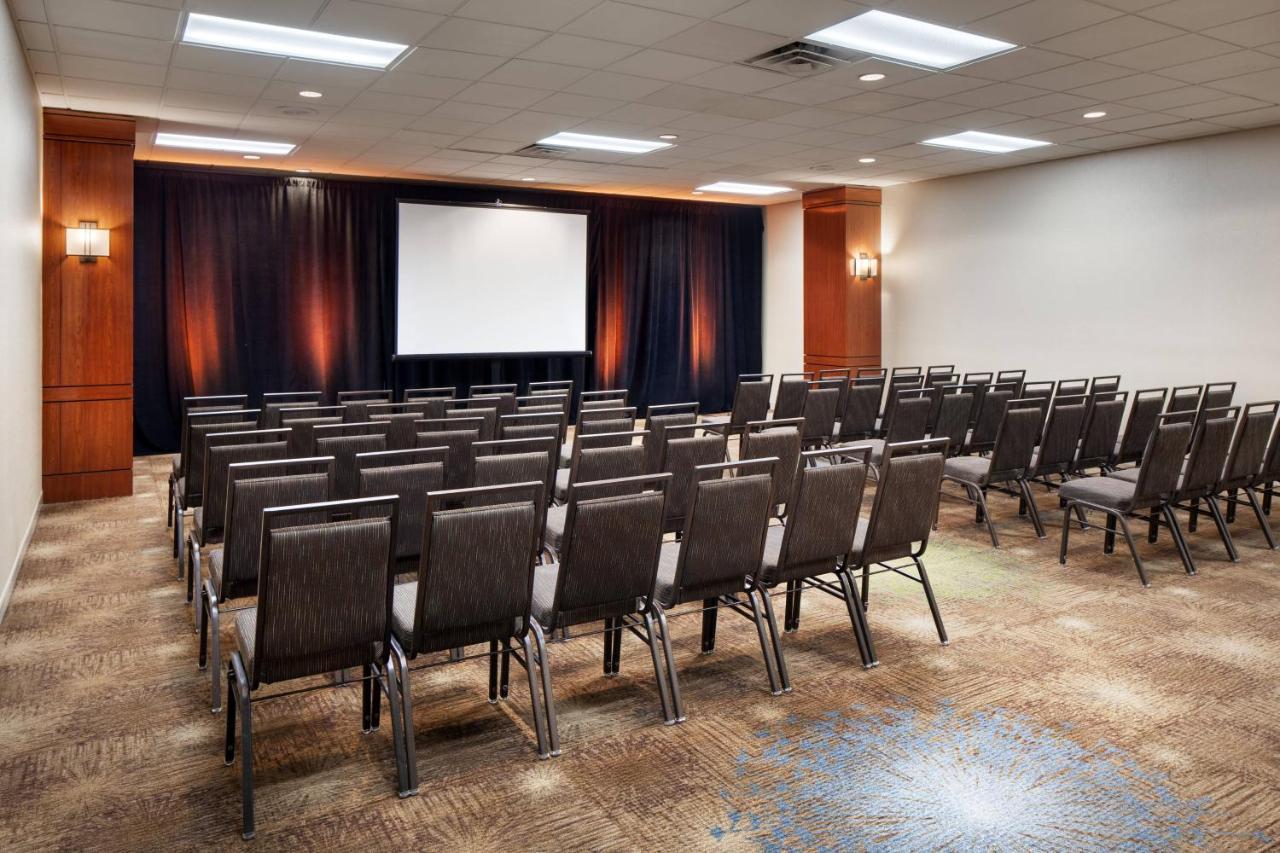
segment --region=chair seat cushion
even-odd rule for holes
[[[532,602],[532,616],[545,628],[551,629],[554,615],[555,594],[559,568],[559,563],[552,562],[535,566]]]
[[[567,505],[562,504],[549,507],[547,512],[546,523],[546,537],[545,544],[554,552],[559,553],[563,543],[567,514]]]
[[[990,469],[990,459],[977,456],[967,456],[963,457],[954,457],[946,460],[944,468],[944,475],[965,482],[982,485]]]
[[[567,441],[561,444],[559,459],[559,468],[567,468],[571,465],[572,449],[572,441]]]
[[[221,593],[222,583],[223,566],[225,553],[223,548],[217,548],[209,551],[206,558],[208,570],[208,575],[212,583],[214,590]]]
[[[395,637],[408,654],[412,654],[412,642],[415,618],[417,591],[417,580],[408,583],[398,584],[394,587],[392,620],[392,629]]]
[[[780,525],[773,525],[768,528],[762,560],[762,565],[765,575],[776,570],[779,564],[781,548],[786,528]]]
[[[236,611],[233,620],[237,648],[240,652],[248,678],[252,681],[256,635],[256,607],[248,607]]]
[[[1140,475],[1140,469],[1136,467],[1114,471],[1107,475],[1108,477],[1136,484]]]
[[[850,552],[850,556],[852,564],[860,564],[865,547],[869,524],[867,519],[859,518],[856,528],[854,541]]]
[[[699,424],[702,426],[712,427],[721,426],[727,426],[730,422],[730,418],[722,416],[713,416],[700,419]]]
[[[1136,484],[1111,476],[1106,477],[1088,477],[1072,480],[1062,485],[1059,490],[1059,496],[1065,500],[1077,500],[1120,511],[1126,511],[1132,508],[1132,503]]]
[[[555,499],[562,502],[566,500],[568,492],[570,469],[566,468],[559,468],[556,473],[554,485],[554,493]]]
[[[680,554],[680,541],[665,542],[661,545],[658,571],[655,584],[655,598],[664,607],[671,607],[683,602],[675,601],[675,576]]]

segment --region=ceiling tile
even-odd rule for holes
[[[823,108],[808,108],[785,113],[777,117],[776,121],[798,126],[818,128],[842,124],[849,121],[849,112],[842,110]]]
[[[613,64],[611,70],[620,73],[630,74],[673,82],[678,82],[717,67],[721,64],[715,61],[661,50],[648,49],[641,51]]]
[[[715,18],[719,22],[793,38],[798,38],[828,27],[861,13],[866,9],[843,0],[809,0],[803,3],[797,3],[792,0],[748,0]]]
[[[707,110],[712,113],[739,118],[756,120],[771,119],[795,110],[793,105],[766,98],[747,96],[738,96],[716,104]]]
[[[485,105],[521,109],[531,106],[549,95],[550,91],[538,89],[533,89],[512,85],[504,85],[482,82],[477,82],[461,91],[456,97],[460,101]]]
[[[1096,99],[1065,93],[1047,94],[1005,105],[1005,109],[1013,113],[1026,116],[1041,116],[1096,104]]]
[[[348,86],[363,87],[375,82],[383,76],[383,72],[362,68],[321,63],[289,58],[282,63],[275,78],[305,84],[309,88],[322,90],[327,86]]]
[[[215,93],[190,91],[168,87],[163,92],[163,106],[168,107],[195,110],[208,110],[231,113],[242,116],[252,109],[257,99],[253,96],[219,94]]]
[[[946,98],[952,95],[985,86],[987,81],[955,75],[938,73],[925,76],[906,82],[888,87],[881,90],[889,93],[921,98]]]
[[[964,76],[974,77],[996,81],[1017,81],[1026,76],[1079,61],[1078,58],[1032,47],[1021,49],[967,66],[963,70]]]
[[[453,13],[464,18],[470,18],[511,25],[547,30],[559,30],[594,6],[599,0],[537,0],[533,2],[526,0],[468,0]]]
[[[351,102],[351,106],[364,109],[403,113],[415,117],[423,115],[443,103],[441,99],[435,98],[419,97],[397,93],[366,90],[355,97]]]
[[[562,89],[590,73],[588,69],[578,67],[519,59],[512,59],[484,77],[485,82],[517,85],[552,90]]]
[[[395,71],[404,70],[422,74],[471,80],[477,80],[499,67],[506,61],[504,57],[429,48],[419,47],[406,56],[403,60],[396,65]]]
[[[703,22],[686,30],[678,35],[662,42],[657,46],[664,50],[722,62],[734,62],[741,61],[779,46],[784,40],[775,35],[754,30],[713,22]]]
[[[1178,87],[1178,82],[1152,74],[1138,74],[1132,76],[1086,86],[1072,90],[1073,94],[1100,100],[1120,100]]]
[[[727,64],[687,79],[688,84],[742,94],[751,94],[774,88],[786,83],[790,78],[778,73],[734,64]]]
[[[950,26],[960,26],[1008,10],[1020,4],[1026,0],[968,0],[962,3],[955,0],[896,0],[885,5],[885,11],[903,15],[938,24]],[[981,28],[977,27],[973,31],[981,33]]]
[[[700,23],[696,18],[653,9],[649,9],[606,0],[561,29],[569,34],[620,41],[631,44],[649,46],[669,38]]]
[[[46,0],[46,8],[49,20],[52,24],[170,41],[177,34],[179,15],[178,11],[150,6],[113,0]]]
[[[490,105],[466,103],[459,101],[449,101],[434,109],[430,115],[439,117],[480,123],[486,126],[515,113],[514,109]]]
[[[1161,75],[1186,82],[1197,83],[1206,83],[1217,80],[1275,67],[1274,58],[1262,53],[1245,50],[1164,68],[1160,70]]]
[[[1274,11],[1276,0],[1174,0],[1143,10],[1143,16],[1190,31],[1198,31]]]
[[[187,0],[187,9],[193,11],[226,17],[239,18],[286,26],[309,27],[327,0],[271,0],[267,2],[260,0]]]
[[[164,66],[149,64],[63,54],[60,65],[62,74],[66,76],[87,78],[105,81],[157,86],[163,86],[165,82],[166,70]]]
[[[1177,123],[1148,128],[1141,131],[1142,135],[1166,140],[1187,138],[1224,132],[1224,126],[1202,121],[1182,121]]]
[[[1040,43],[1043,48],[1083,57],[1092,58],[1172,38],[1183,33],[1179,29],[1131,15],[1126,15],[1068,33]]]
[[[183,44],[178,44],[173,49],[172,64],[176,67],[210,72],[273,77],[285,60],[281,57],[251,54]]]
[[[521,54],[521,58],[589,68],[603,68],[637,52],[637,46],[615,42],[558,33],[553,35]]]
[[[1196,34],[1185,34],[1174,38],[1104,56],[1105,62],[1145,71],[1153,71],[1172,66],[1236,51],[1235,45]]]
[[[264,78],[206,72],[182,68],[170,69],[168,81],[171,86],[182,89],[232,95],[257,96],[266,88],[268,80]]]
[[[1031,0],[1019,6],[984,18],[968,27],[973,31],[1022,45],[1029,45],[1119,16],[1120,11],[1085,0]]]
[[[59,73],[59,68],[56,53],[45,51],[27,51],[27,59],[33,73],[56,75]]]
[[[537,104],[538,111],[585,118],[599,116],[624,105],[622,100],[589,96],[564,92],[551,95]]]
[[[412,73],[398,68],[383,75],[371,86],[371,90],[415,97],[438,99],[446,99],[454,96],[471,85],[469,81],[451,78]]]
[[[415,45],[429,32],[444,20],[444,16],[407,9],[356,0],[329,0],[320,16],[316,19],[311,28],[320,31]]]
[[[1280,41],[1280,10],[1268,14],[1205,30],[1205,35],[1244,47],[1254,47]]]
[[[765,93],[766,97],[783,101],[796,105],[806,105],[813,106],[849,97],[851,87],[831,84],[826,79],[826,75],[815,79],[799,80],[771,88]]]
[[[1280,124],[1280,107],[1270,107],[1213,118],[1214,123],[1236,128],[1257,127]]]
[[[940,101],[923,101],[918,103],[882,113],[883,117],[914,122],[934,121],[970,111],[966,106],[945,103]]]
[[[1274,68],[1215,81],[1210,84],[1212,88],[1263,99],[1272,103],[1280,102],[1280,62]]]
[[[19,21],[18,27],[23,45],[29,50],[54,51],[54,45],[50,29],[47,24],[25,21]]]
[[[627,100],[638,100],[667,87],[664,82],[636,76],[604,72],[596,72],[567,87],[567,92],[598,97],[611,97]]]
[[[1030,75],[1018,80],[1022,84],[1055,91],[1063,91],[1091,84],[1132,75],[1131,69],[1108,64],[1100,61],[1085,61]]]
[[[1141,96],[1124,100],[1125,104],[1144,110],[1163,111],[1178,107],[1182,107],[1222,97],[1222,91],[1201,86],[1184,86],[1153,94]]]
[[[420,44],[425,47],[501,56],[514,56],[527,50],[547,37],[549,33],[539,30],[458,18],[449,18],[434,29]]]
[[[47,14],[42,0],[10,0],[9,4],[15,20],[20,21],[47,22]]]
[[[1242,96],[1232,96],[1186,106],[1169,109],[1169,112],[1178,116],[1190,119],[1205,119],[1214,120],[1219,116],[1275,106],[1274,100],[1269,102]]]
[[[980,88],[956,93],[945,98],[948,102],[964,104],[975,107],[995,107],[1043,94],[1043,90],[1029,86],[1010,83],[996,83],[986,85]]]

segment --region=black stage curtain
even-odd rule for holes
[[[472,384],[574,378],[592,388],[630,387],[635,405],[698,400],[707,412],[729,408],[737,374],[761,370],[762,210],[756,207],[437,184],[236,173],[138,164],[135,172],[135,447],[140,454],[177,449],[180,401],[186,395],[248,393],[252,405],[266,391],[322,390],[331,401],[338,390],[458,384],[461,394]],[[587,360],[544,357],[393,362],[396,199],[491,202],[499,198],[506,203],[589,210],[589,345],[595,355]]]

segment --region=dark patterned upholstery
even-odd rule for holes
[[[1211,383],[1205,386],[1201,410],[1203,411],[1231,406],[1236,387],[1236,382],[1225,382],[1223,383]]]
[[[1122,464],[1140,461],[1165,404],[1167,389],[1161,388],[1135,391],[1123,436],[1115,452],[1115,464]]]
[[[326,416],[312,418],[304,417],[283,419],[282,424],[290,429],[288,444],[290,457],[303,458],[312,456],[316,454],[314,427],[324,425],[343,423],[343,418],[339,416]]]
[[[492,393],[476,394],[473,388],[473,396],[466,402],[466,408],[470,409],[477,408],[495,408],[497,416],[516,414],[518,406],[515,391],[507,391],[500,393]]]
[[[678,426],[686,426],[696,424],[698,419],[696,409],[683,412],[652,414],[652,408],[645,422],[646,435],[644,441],[646,463],[645,473],[654,473],[660,470],[663,446],[667,427]]]
[[[982,398],[972,434],[967,449],[972,452],[987,451],[993,446],[1008,403],[1014,398],[1015,392],[1011,384],[989,386]]]
[[[288,457],[286,441],[256,441],[252,443],[220,444],[208,447],[206,458],[206,489],[203,499],[203,510],[197,509],[196,527],[200,543],[206,544],[219,540],[224,524],[226,513],[230,466],[235,463],[245,463],[284,459]],[[273,431],[263,431],[267,436],[279,437],[281,433]]]
[[[973,418],[977,390],[976,386],[969,387],[957,386],[963,390],[942,394],[940,398],[937,418],[931,433],[931,438],[949,440],[949,453],[954,454],[962,450],[968,431],[968,427]]]
[[[1143,457],[1140,473],[1134,492],[1132,503],[1132,508],[1142,508],[1160,505],[1168,501],[1175,493],[1181,477],[1185,453],[1192,437],[1193,427],[1191,423],[1177,419],[1176,415],[1171,418],[1162,416],[1151,435]]]
[[[1275,425],[1278,405],[1275,401],[1247,404],[1241,417],[1241,426],[1223,474],[1221,489],[1235,489],[1257,484],[1266,459],[1268,442]]]
[[[525,438],[536,436],[553,435],[559,443],[563,442],[566,425],[564,413],[559,411],[533,412],[523,410],[512,415],[504,415],[499,418],[497,428],[497,438],[502,439]]]
[[[1064,379],[1058,380],[1054,395],[1055,399],[1070,396],[1082,396],[1088,394],[1089,382],[1088,378],[1082,378],[1078,379]]]
[[[1104,394],[1110,394],[1119,391],[1121,379],[1121,375],[1109,375],[1093,377],[1090,383],[1089,392],[1091,395]]]
[[[635,430],[635,409],[618,410],[606,410],[611,413],[628,412],[624,417],[596,417],[606,411],[602,410],[593,413],[583,412],[574,438],[580,436],[606,434],[614,434],[619,437],[608,440],[603,444],[597,443],[592,446],[608,446],[611,441],[614,447],[630,444],[630,437],[621,437]],[[570,441],[561,446],[560,459],[561,468],[571,465],[573,447]]]
[[[834,433],[835,421],[843,394],[838,380],[826,380],[811,383],[804,400],[802,436],[807,446],[816,446],[829,442]]]
[[[1051,408],[1040,445],[1033,456],[1031,476],[1044,476],[1056,473],[1064,473],[1071,469],[1076,457],[1078,445],[1088,411],[1087,401],[1082,400],[1068,404],[1059,404],[1056,400]]]
[[[913,373],[896,374],[890,377],[885,402],[885,410],[882,415],[887,421],[891,416],[890,412],[901,397],[898,392],[902,391],[919,389],[923,387],[924,376],[917,371]]]
[[[417,432],[417,447],[444,447],[449,451],[445,464],[445,489],[466,488],[470,486],[472,474],[471,467],[472,452],[471,445],[480,439],[479,429],[457,429],[433,430]]]
[[[550,477],[551,471],[549,464],[550,450],[480,456],[474,458],[473,483],[475,487],[510,484],[536,481],[544,484],[544,494],[549,493],[553,485]],[[502,498],[487,499],[478,497],[473,500],[473,505],[501,502]]]
[[[1239,409],[1233,408],[1207,411],[1205,418],[1198,426],[1185,467],[1185,472],[1178,490],[1179,499],[1183,500],[1213,494],[1218,491],[1238,421]]]
[[[491,441],[497,436],[497,421],[499,412],[496,407],[481,405],[487,401],[481,400],[479,401],[463,401],[463,407],[448,409],[445,414],[445,419],[481,419],[480,433],[482,441]]]
[[[913,390],[898,392],[897,401],[888,407],[885,419],[885,441],[892,443],[921,440],[927,435],[927,423],[932,407],[932,397]]]
[[[308,406],[315,406],[320,404],[322,395],[318,390],[313,392],[284,392],[264,394],[259,416],[259,428],[268,429],[281,427],[281,409]]]
[[[630,392],[626,389],[610,389],[597,391],[583,391],[580,396],[579,405],[580,410],[588,410],[606,408],[626,407]]]
[[[359,497],[369,497],[395,495],[399,497],[398,519],[395,550],[397,560],[408,561],[420,555],[427,508],[427,493],[442,490],[444,482],[444,461],[412,462],[405,464],[381,464],[370,468],[366,458],[358,458]],[[382,506],[361,511],[360,516],[384,515],[389,511]]]
[[[765,419],[768,414],[770,397],[772,393],[773,379],[772,375],[766,376],[740,376],[736,385],[731,412],[728,422],[731,427],[738,428],[745,426],[748,422]]]
[[[944,464],[968,460],[964,458],[946,460],[939,447],[937,452],[927,452],[910,455],[896,455],[892,451],[882,465],[870,515],[861,540],[854,542],[854,560],[860,564],[885,562],[921,554],[927,544],[936,515]],[[921,542],[919,549],[913,545]]]
[[[666,517],[664,532],[673,532],[683,529],[696,481],[713,475],[707,470],[698,471],[703,466],[713,465],[725,461],[727,449],[725,434],[692,435],[702,427],[692,429],[681,427],[668,429],[663,451],[661,467],[662,471],[673,475],[666,497]]]
[[[441,386],[428,388],[406,389],[403,398],[405,402],[418,402],[431,399],[446,399],[455,398],[457,391],[456,386]]]
[[[557,488],[556,499],[566,500],[569,484],[638,476],[648,473],[646,449],[643,444],[631,444],[621,445],[611,436],[607,439],[583,436],[580,440],[577,456],[570,467],[564,490]]]
[[[851,549],[868,469],[867,465],[857,461],[842,461],[837,464],[800,468],[797,477],[796,495],[783,534],[776,533],[777,528],[770,528],[770,538],[777,542],[772,549],[766,544],[760,580],[767,587],[785,581],[810,577],[830,572]]]
[[[1043,411],[1039,406],[1025,405],[1009,405],[1007,409],[991,455],[991,465],[986,482],[997,483],[1024,477],[1031,465],[1032,458],[1039,436],[1044,417]]]
[[[183,407],[180,429],[180,444],[179,453],[173,464],[172,471],[175,478],[185,476],[190,444],[189,432],[193,423],[247,422],[251,421],[256,425],[259,412],[255,410],[246,410],[247,395],[228,395],[224,398],[212,397],[207,398],[195,397],[184,398],[182,403]],[[225,399],[227,405],[199,405],[196,401]]]
[[[346,435],[317,438],[316,443],[316,452],[321,455],[335,457],[335,496],[340,499],[352,499],[359,495],[359,469],[356,454],[389,450],[387,436],[380,434],[369,435]]]
[[[1115,477],[1085,477],[1069,481],[1061,486],[1059,494],[1063,500],[1077,500],[1123,512],[1134,509],[1135,484]]]
[[[782,374],[778,385],[777,396],[772,415],[773,419],[786,419],[803,417],[805,398],[809,390],[809,382],[813,376],[810,372],[802,374]]]
[[[845,404],[840,416],[838,427],[838,439],[842,441],[867,437],[874,434],[880,407],[883,385],[867,383],[861,384],[855,380],[847,389],[845,396]]]
[[[178,492],[184,506],[191,507],[200,505],[203,490],[204,458],[208,443],[207,436],[217,433],[254,431],[258,428],[256,422],[243,420],[238,411],[234,416],[223,416],[213,420],[202,419],[198,422],[193,418],[189,428],[189,448],[185,471],[179,483],[180,488]]]
[[[765,421],[752,425],[744,435],[739,452],[740,459],[744,460],[771,457],[780,459],[774,469],[773,490],[773,506],[788,505],[792,498],[795,480],[800,461],[801,441],[798,426],[794,421],[787,425],[781,421]]]
[[[1072,467],[1072,471],[1081,472],[1089,468],[1098,467],[1109,464],[1113,458],[1127,401],[1127,392],[1102,392],[1091,396],[1077,460]]]

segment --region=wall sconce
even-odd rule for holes
[[[68,256],[79,256],[82,262],[95,262],[97,257],[109,257],[109,229],[103,229],[99,228],[96,221],[81,220],[76,228],[66,228],[66,252]]]
[[[865,280],[878,276],[878,260],[869,256],[865,253],[860,253],[851,261],[851,274],[855,277]]]

